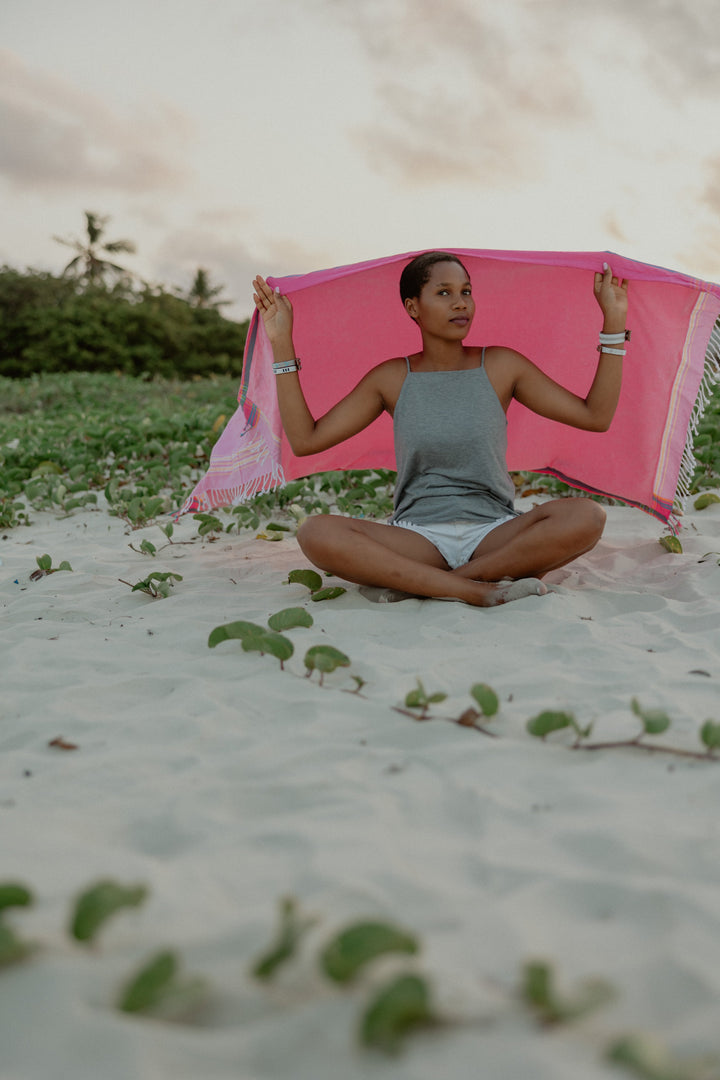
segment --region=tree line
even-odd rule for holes
[[[216,374],[240,375],[248,323],[226,319],[219,309],[230,301],[219,299],[224,287],[212,284],[207,270],[199,267],[191,287],[185,294],[139,281],[115,260],[118,255],[135,253],[134,244],[127,240],[106,240],[107,218],[86,211],[86,233],[81,239],[56,239],[72,248],[75,254],[61,274],[0,267],[0,375],[23,378],[38,372],[88,371],[121,372],[129,375],[186,378]]]

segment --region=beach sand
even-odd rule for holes
[[[173,539],[153,560],[130,549],[146,537],[160,548],[165,540],[157,527],[132,532],[106,512],[83,511],[61,521],[46,513],[1,538],[0,705],[2,879],[23,881],[36,893],[34,907],[6,915],[18,935],[40,945],[31,960],[0,970],[0,1075],[6,1080],[352,1080],[356,1078],[589,1080],[620,1075],[602,1056],[610,1042],[627,1031],[653,1033],[678,1054],[720,1052],[717,1018],[720,989],[720,763],[625,750],[573,751],[566,730],[543,742],[528,735],[525,722],[544,709],[570,710],[598,741],[633,737],[638,727],[629,702],[667,710],[673,725],[657,742],[702,751],[697,732],[707,717],[720,721],[720,555],[699,561],[720,546],[720,504],[684,517],[683,554],[669,555],[658,543],[660,524],[636,510],[611,506],[604,538],[594,551],[546,580],[551,592],[487,611],[433,600],[371,605],[352,585],[339,599],[313,604],[305,586],[284,584],[290,569],[308,566],[292,537],[275,544],[236,533],[202,542],[191,519],[180,520]],[[402,1057],[391,1059],[357,1046],[357,1021],[379,979],[406,969],[426,975],[447,1026],[410,1037]],[[382,961],[351,988],[336,988],[318,975],[317,952],[338,929],[362,918],[389,920],[419,935],[419,956]],[[133,1017],[114,1008],[120,986],[161,947],[178,950],[184,972],[207,980],[208,998],[181,1022]],[[538,957],[554,965],[563,992],[590,976],[610,981],[615,1000],[575,1023],[542,1028],[517,995],[523,964]],[[241,618],[263,623],[271,613],[296,604],[308,608],[315,626],[287,631],[297,649],[282,673],[276,659],[242,651],[238,640],[207,648],[212,627]],[[108,921],[92,948],[72,943],[66,931],[72,899],[88,885],[105,878],[148,886],[147,902]],[[288,894],[318,920],[293,961],[267,986],[252,979],[248,969],[275,933],[278,900]],[[493,686],[502,703],[488,735],[447,722],[472,704],[468,688],[479,681]],[[351,667],[307,680],[302,656],[314,644],[331,644],[350,656]],[[448,694],[424,723],[396,711],[420,677],[428,691]],[[169,598],[154,600],[127,587],[156,569],[183,574]],[[38,554],[73,567],[31,582]],[[78,749],[50,747],[59,735]]]

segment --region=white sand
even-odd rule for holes
[[[293,539],[273,544],[238,535],[166,548],[154,560],[134,553],[127,544],[163,540],[158,528],[132,533],[104,512],[85,512],[61,521],[45,514],[0,539],[2,616],[0,623],[1,878],[24,881],[36,891],[36,906],[8,917],[20,935],[42,945],[34,959],[0,972],[0,1075],[6,1080],[272,1080],[353,1080],[357,1077],[588,1080],[619,1075],[601,1059],[608,1041],[627,1030],[653,1031],[679,1053],[720,1051],[717,1018],[720,978],[720,764],[628,751],[572,752],[565,732],[542,743],[525,733],[526,719],[547,708],[571,710],[603,740],[635,734],[630,698],[669,711],[674,724],[665,739],[677,747],[700,749],[696,731],[708,716],[720,721],[720,556],[698,563],[703,553],[720,549],[720,505],[685,518],[683,555],[669,555],[657,543],[660,525],[636,510],[610,508],[605,538],[593,553],[548,579],[552,593],[488,611],[428,600],[373,606],[353,588],[334,602],[311,603],[303,586],[282,584],[290,569],[307,565]],[[335,991],[315,974],[315,953],[333,931],[360,917],[389,918],[420,934],[424,952],[407,965],[430,976],[442,1012],[478,1022],[412,1038],[398,1061],[356,1049],[353,1030],[373,976],[351,991]],[[120,984],[162,945],[178,949],[186,972],[205,976],[212,992],[204,1009],[184,1024],[128,1017],[112,1007]],[[522,963],[538,956],[552,961],[566,990],[586,976],[604,977],[618,989],[615,1002],[575,1025],[542,1031],[514,998]],[[84,886],[102,877],[149,885],[148,903],[109,921],[93,951],[71,944],[65,932],[71,898]],[[274,611],[295,604],[308,606],[316,626],[289,631],[297,651],[282,674],[275,659],[242,652],[238,641],[207,649],[209,630],[240,617],[262,623]],[[300,956],[268,989],[249,978],[248,966],[274,932],[277,899],[287,893],[321,918]],[[493,739],[442,721],[419,723],[396,712],[417,678],[450,696],[435,712],[455,717],[471,704],[467,691],[473,682],[489,682],[502,698]],[[302,677],[304,650],[315,643],[331,643],[351,656],[352,668],[327,676],[324,687]],[[169,599],[152,600],[117,581],[137,581],[155,568],[184,575]],[[28,580],[43,552],[71,562],[74,571]],[[75,752],[49,748],[56,735],[79,745]],[[349,694],[352,673],[365,679],[364,697]],[[196,522],[185,519],[173,539],[195,536]]]

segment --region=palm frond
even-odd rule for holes
[[[62,272],[64,275],[68,274],[73,271],[82,260],[82,254],[79,254],[69,262],[64,268]]]
[[[109,220],[109,216],[103,216],[93,212],[85,211],[86,223],[86,229],[90,245],[97,243],[100,239],[105,228]]]
[[[136,246],[132,241],[126,240],[116,240],[102,245],[103,250],[111,254],[120,253],[125,253],[132,254],[136,253]]]

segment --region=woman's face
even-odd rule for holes
[[[419,297],[406,300],[406,310],[426,333],[462,341],[470,329],[475,312],[475,305],[472,295],[471,284],[464,269],[458,263],[447,261],[437,263],[432,266],[429,279],[422,288]]]

